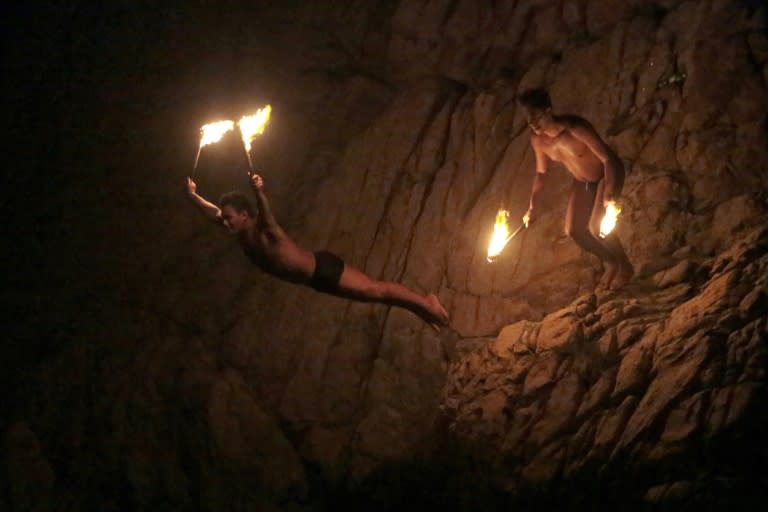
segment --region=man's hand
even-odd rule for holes
[[[530,207],[529,209],[524,215],[522,221],[526,228],[528,227],[530,223],[534,221],[535,219],[533,215],[533,211]]]
[[[195,194],[197,186],[195,182],[189,177],[187,177],[187,192],[191,195]]]
[[[282,231],[275,218],[271,210],[267,197],[263,190],[264,184],[262,177],[257,174],[252,174],[250,177],[251,186],[255,195],[258,211],[258,222],[267,229],[271,230],[272,233],[277,233]]]
[[[256,191],[263,189],[264,184],[263,180],[261,176],[257,174],[252,174],[250,178],[252,188]]]

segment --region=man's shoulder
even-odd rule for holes
[[[591,125],[588,120],[580,116],[572,114],[566,114],[562,115],[558,115],[557,120],[564,125],[569,129],[589,128]]]
[[[550,138],[544,135],[531,132],[530,139],[531,144],[534,149],[545,149],[550,141]]]

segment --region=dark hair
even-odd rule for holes
[[[246,195],[237,191],[232,191],[224,194],[220,197],[219,203],[221,208],[222,208],[228,205],[233,207],[238,212],[246,211],[251,217],[255,217],[255,212],[253,207]]]
[[[539,109],[543,110],[552,107],[551,101],[548,91],[542,88],[536,88],[532,89],[529,89],[525,91],[518,96],[518,102],[524,107]]]

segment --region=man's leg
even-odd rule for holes
[[[625,285],[631,278],[634,274],[634,270],[618,237],[615,231],[601,239],[605,247],[609,249],[616,264],[613,274],[604,285],[614,290]],[[601,180],[597,189],[594,206],[589,223],[589,228],[594,237],[599,236],[600,223],[605,213],[604,200],[604,186],[605,180]]]
[[[402,307],[413,312],[435,328],[440,325],[448,325],[448,314],[434,294],[426,296],[417,293],[398,283],[386,281],[374,280],[359,270],[349,265],[345,265],[338,287],[334,294],[347,298],[365,302],[377,302],[389,305]]]
[[[565,225],[565,233],[569,236],[583,249],[595,255],[605,264],[610,265],[616,262],[613,253],[590,232],[589,224],[595,202],[596,192],[595,187],[588,187],[582,182],[574,180],[572,186],[569,202],[567,207]]]

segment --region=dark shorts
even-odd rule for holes
[[[315,253],[316,266],[313,274],[310,280],[310,286],[318,291],[325,292],[335,291],[338,287],[344,268],[344,261],[338,256],[328,251],[319,251]]]

